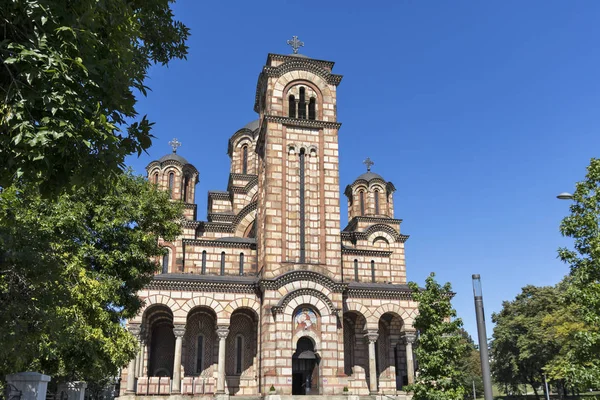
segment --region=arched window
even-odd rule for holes
[[[167,249],[166,252],[163,256],[162,261],[162,274],[164,274],[168,273],[169,265],[169,259],[170,253]]]
[[[172,171],[169,175],[169,184],[168,188],[171,195],[173,194],[174,180],[174,174]]]
[[[153,180],[154,184],[156,184],[157,186],[158,182],[158,172],[156,172],[153,176]]]
[[[354,271],[355,281],[359,282],[359,274],[358,261],[356,258],[354,261]]]
[[[184,181],[184,202],[189,202],[188,195],[189,177],[187,176],[185,176]]]
[[[203,365],[204,343],[204,336],[200,334],[197,338],[196,355],[196,373],[201,373],[203,369]]]
[[[239,275],[243,275],[244,273],[244,253],[240,253],[239,258]]]
[[[244,343],[243,336],[239,334],[236,338],[236,346],[235,367],[235,373],[237,374],[241,374],[242,372],[243,361],[244,349]]]
[[[375,272],[375,261],[373,260],[371,260],[371,268],[372,282],[374,283],[376,279]]]
[[[375,190],[374,194],[375,210],[375,214],[378,215],[380,214],[379,199],[379,191],[377,190]]]
[[[296,118],[296,102],[295,97],[294,95],[290,95],[289,98],[289,117],[294,118]]]
[[[309,101],[308,112],[308,119],[313,120],[317,119],[316,118],[316,99],[313,97],[311,97]]]
[[[360,210],[361,216],[364,216],[365,212],[364,196],[364,192],[362,189],[359,193],[360,201]]]
[[[205,250],[202,252],[201,269],[201,273],[202,275],[206,274],[206,265],[207,257],[207,253]]]
[[[298,118],[301,119],[306,119],[306,109],[305,92],[305,88],[300,86],[299,93],[298,112]]]
[[[248,147],[246,144],[242,149],[242,172],[243,174],[247,174],[248,154]]]
[[[225,252],[223,252],[221,253],[220,270],[220,275],[225,275]]]

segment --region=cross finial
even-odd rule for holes
[[[174,153],[176,153],[178,148],[182,145],[181,142],[179,142],[177,138],[172,139],[174,140],[168,142],[168,143],[172,148]]]
[[[291,46],[293,50],[293,54],[297,54],[299,48],[304,46],[304,42],[298,40],[298,36],[292,36],[294,37],[291,40],[287,40],[287,44]]]
[[[367,172],[370,172],[371,166],[375,164],[374,163],[368,156],[363,162],[363,164],[365,164],[367,168]]]

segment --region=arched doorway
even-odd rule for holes
[[[314,343],[310,338],[305,336],[299,339],[297,343],[296,350],[292,357],[292,395],[302,395],[319,394],[319,389],[318,385],[319,379],[319,360],[318,356],[315,352]]]

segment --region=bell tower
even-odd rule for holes
[[[338,132],[341,125],[336,118],[336,90],[343,76],[332,74],[333,62],[313,59],[298,53],[298,48],[304,44],[295,38],[287,43],[293,47],[293,53],[288,55],[269,54],[258,80],[254,109],[260,116],[261,125],[257,142],[259,197],[257,211],[257,228],[258,266],[263,269],[263,278],[272,278],[289,271],[306,269],[318,272],[335,279],[341,279],[341,260],[339,239],[340,223]]]

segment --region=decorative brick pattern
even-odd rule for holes
[[[182,235],[172,242],[159,242],[170,249],[169,271],[153,280],[139,295],[145,302],[139,315],[127,322],[141,325],[141,349],[137,364],[137,395],[167,394],[174,364],[173,325],[185,329],[181,353],[182,396],[256,396],[267,393],[272,384],[281,395],[291,395],[295,370],[302,364],[292,361],[300,343],[312,343],[316,364],[310,375],[315,390],[321,395],[340,395],[346,385],[355,396],[400,390],[410,373],[407,364],[412,358],[404,339],[412,334],[417,306],[406,284],[405,243],[408,237],[400,232],[401,220],[394,219],[394,185],[375,174],[364,174],[345,189],[349,207],[349,225],[341,231],[338,129],[336,98],[341,76],[332,74],[333,63],[300,57],[270,54],[258,80],[255,108],[260,118],[232,134],[227,146],[232,165],[226,191],[208,192],[208,221],[196,221],[196,206],[186,204]],[[194,199],[198,172],[184,159],[170,155],[148,165],[148,177],[163,190],[169,190],[169,176],[173,172],[172,200]],[[289,95],[294,95],[297,102],[302,87],[307,101],[315,98],[315,119],[299,119],[289,115]],[[202,336],[202,366],[198,368],[198,336]],[[125,387],[128,370],[124,369],[121,378]],[[243,271],[239,268],[243,253]],[[364,205],[360,206],[360,190]],[[157,371],[166,377],[156,377]]]

